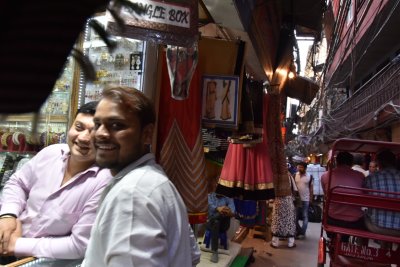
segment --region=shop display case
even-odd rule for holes
[[[115,50],[110,50],[106,45],[91,27],[87,26],[85,32],[83,46],[84,53],[91,61],[95,67],[97,80],[93,82],[85,82],[83,75],[81,79],[79,94],[79,105],[91,101],[98,100],[104,87],[110,84],[116,85],[127,86],[142,90],[145,54],[145,41],[119,37],[114,37],[117,44]],[[91,19],[96,19],[99,23],[105,27],[106,21],[106,16],[97,16]]]
[[[52,93],[37,114],[23,114],[3,116],[0,122],[1,147],[0,151],[13,152],[35,152],[41,147],[54,143],[64,143],[69,119],[71,90],[73,82],[73,75],[74,63],[72,58],[68,58],[61,76],[56,82]]]
[[[72,59],[68,58],[61,76],[56,82],[52,93],[37,114],[11,114],[7,116],[3,116],[0,121],[0,191],[4,184],[8,178],[39,150],[44,147],[56,143],[65,143],[69,120],[71,90],[73,82],[73,74],[74,64]]]
[[[68,125],[70,102],[71,91],[73,80],[73,59],[68,58],[62,75],[56,82],[53,91],[41,108],[38,114],[21,114],[15,115],[11,114],[2,118],[0,122],[0,134],[12,132],[17,132],[28,133],[37,130],[37,133],[43,133],[45,132],[61,134],[66,132]],[[54,140],[47,139],[42,141],[44,141],[42,145],[46,145]],[[3,142],[2,144],[4,149],[5,142]],[[62,138],[58,141],[63,141]]]

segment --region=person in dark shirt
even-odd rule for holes
[[[211,249],[213,252],[211,259],[212,262],[218,262],[218,241],[219,233],[225,232],[229,229],[231,217],[233,217],[235,213],[235,208],[233,199],[213,192],[208,195],[208,218],[206,226],[211,233]]]

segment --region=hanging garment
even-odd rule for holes
[[[215,119],[215,108],[217,97],[217,85],[216,81],[212,80],[207,82],[206,93],[206,111],[205,118],[210,119]]]
[[[223,166],[217,188],[217,193],[232,197],[237,197],[249,200],[266,200],[274,198],[273,178],[271,164],[271,158],[269,152],[267,141],[267,114],[269,102],[269,95],[263,95],[263,131],[262,135],[263,139],[261,143],[257,143],[252,147],[245,148],[243,144],[234,144],[230,143],[228,149]]]
[[[197,44],[196,42],[190,47],[181,47],[169,45],[167,46],[166,55],[167,64],[169,76],[171,91],[171,97],[178,100],[182,100],[186,99],[189,95],[190,84],[192,79],[193,72],[195,71],[198,61],[198,51]]]
[[[254,226],[256,223],[256,219],[258,212],[258,210],[257,201],[251,200],[246,200],[234,199],[235,207],[236,211],[235,216],[240,222],[241,226]]]
[[[164,169],[167,175],[177,188],[183,199],[188,209],[190,224],[205,223],[207,216],[207,210],[208,206],[207,199],[208,196],[205,163],[201,130],[201,123],[200,76],[197,70],[194,73],[190,87],[191,92],[185,100],[176,100],[171,97],[171,90],[165,56],[164,54],[162,69],[162,84],[160,90],[159,110],[157,144],[158,160],[160,164]]]
[[[239,132],[243,135],[245,134],[260,135],[262,134],[263,120],[263,93],[264,95],[263,83],[249,79],[245,79],[243,88],[241,96],[241,123],[239,128]]]

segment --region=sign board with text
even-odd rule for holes
[[[155,41],[158,43],[189,47],[198,37],[198,0],[184,1],[167,1],[145,0],[128,0],[138,5],[143,11],[140,15],[133,10],[123,7],[120,11],[119,16],[125,21],[126,27],[125,31],[122,31],[113,20],[109,13],[108,16],[110,19],[107,26],[107,30],[112,34],[130,38]]]
[[[365,245],[361,246],[354,244],[345,242],[341,242],[339,248],[339,255],[343,255],[345,256],[363,260],[367,262],[374,262],[385,263],[400,262],[400,253],[397,251],[392,251],[389,247],[389,249],[370,247]]]

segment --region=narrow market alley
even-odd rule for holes
[[[248,266],[253,267],[263,267],[267,266],[276,267],[306,267],[317,266],[317,260],[318,244],[321,228],[321,223],[312,223],[310,222],[308,226],[307,235],[304,240],[296,240],[296,248],[288,248],[286,245],[287,241],[281,241],[280,247],[277,249],[271,247],[270,243],[258,238],[253,238],[250,234],[241,244],[243,248],[250,247],[254,247],[255,249],[254,255],[255,261]]]
[[[296,248],[286,248],[286,241],[281,241],[281,246],[277,249],[271,247],[270,243],[258,237],[254,238],[251,230],[244,240],[240,244],[241,248],[245,248],[254,247],[254,252],[253,254],[255,261],[246,266],[253,267],[304,267],[317,266],[317,261],[318,243],[320,235],[321,223],[309,223],[306,239],[302,240],[296,240]],[[220,262],[216,263],[210,262],[211,253],[209,252],[202,251],[201,261],[198,267],[215,266],[213,267],[232,266],[227,264],[223,257]],[[232,243],[235,247],[238,244]]]

